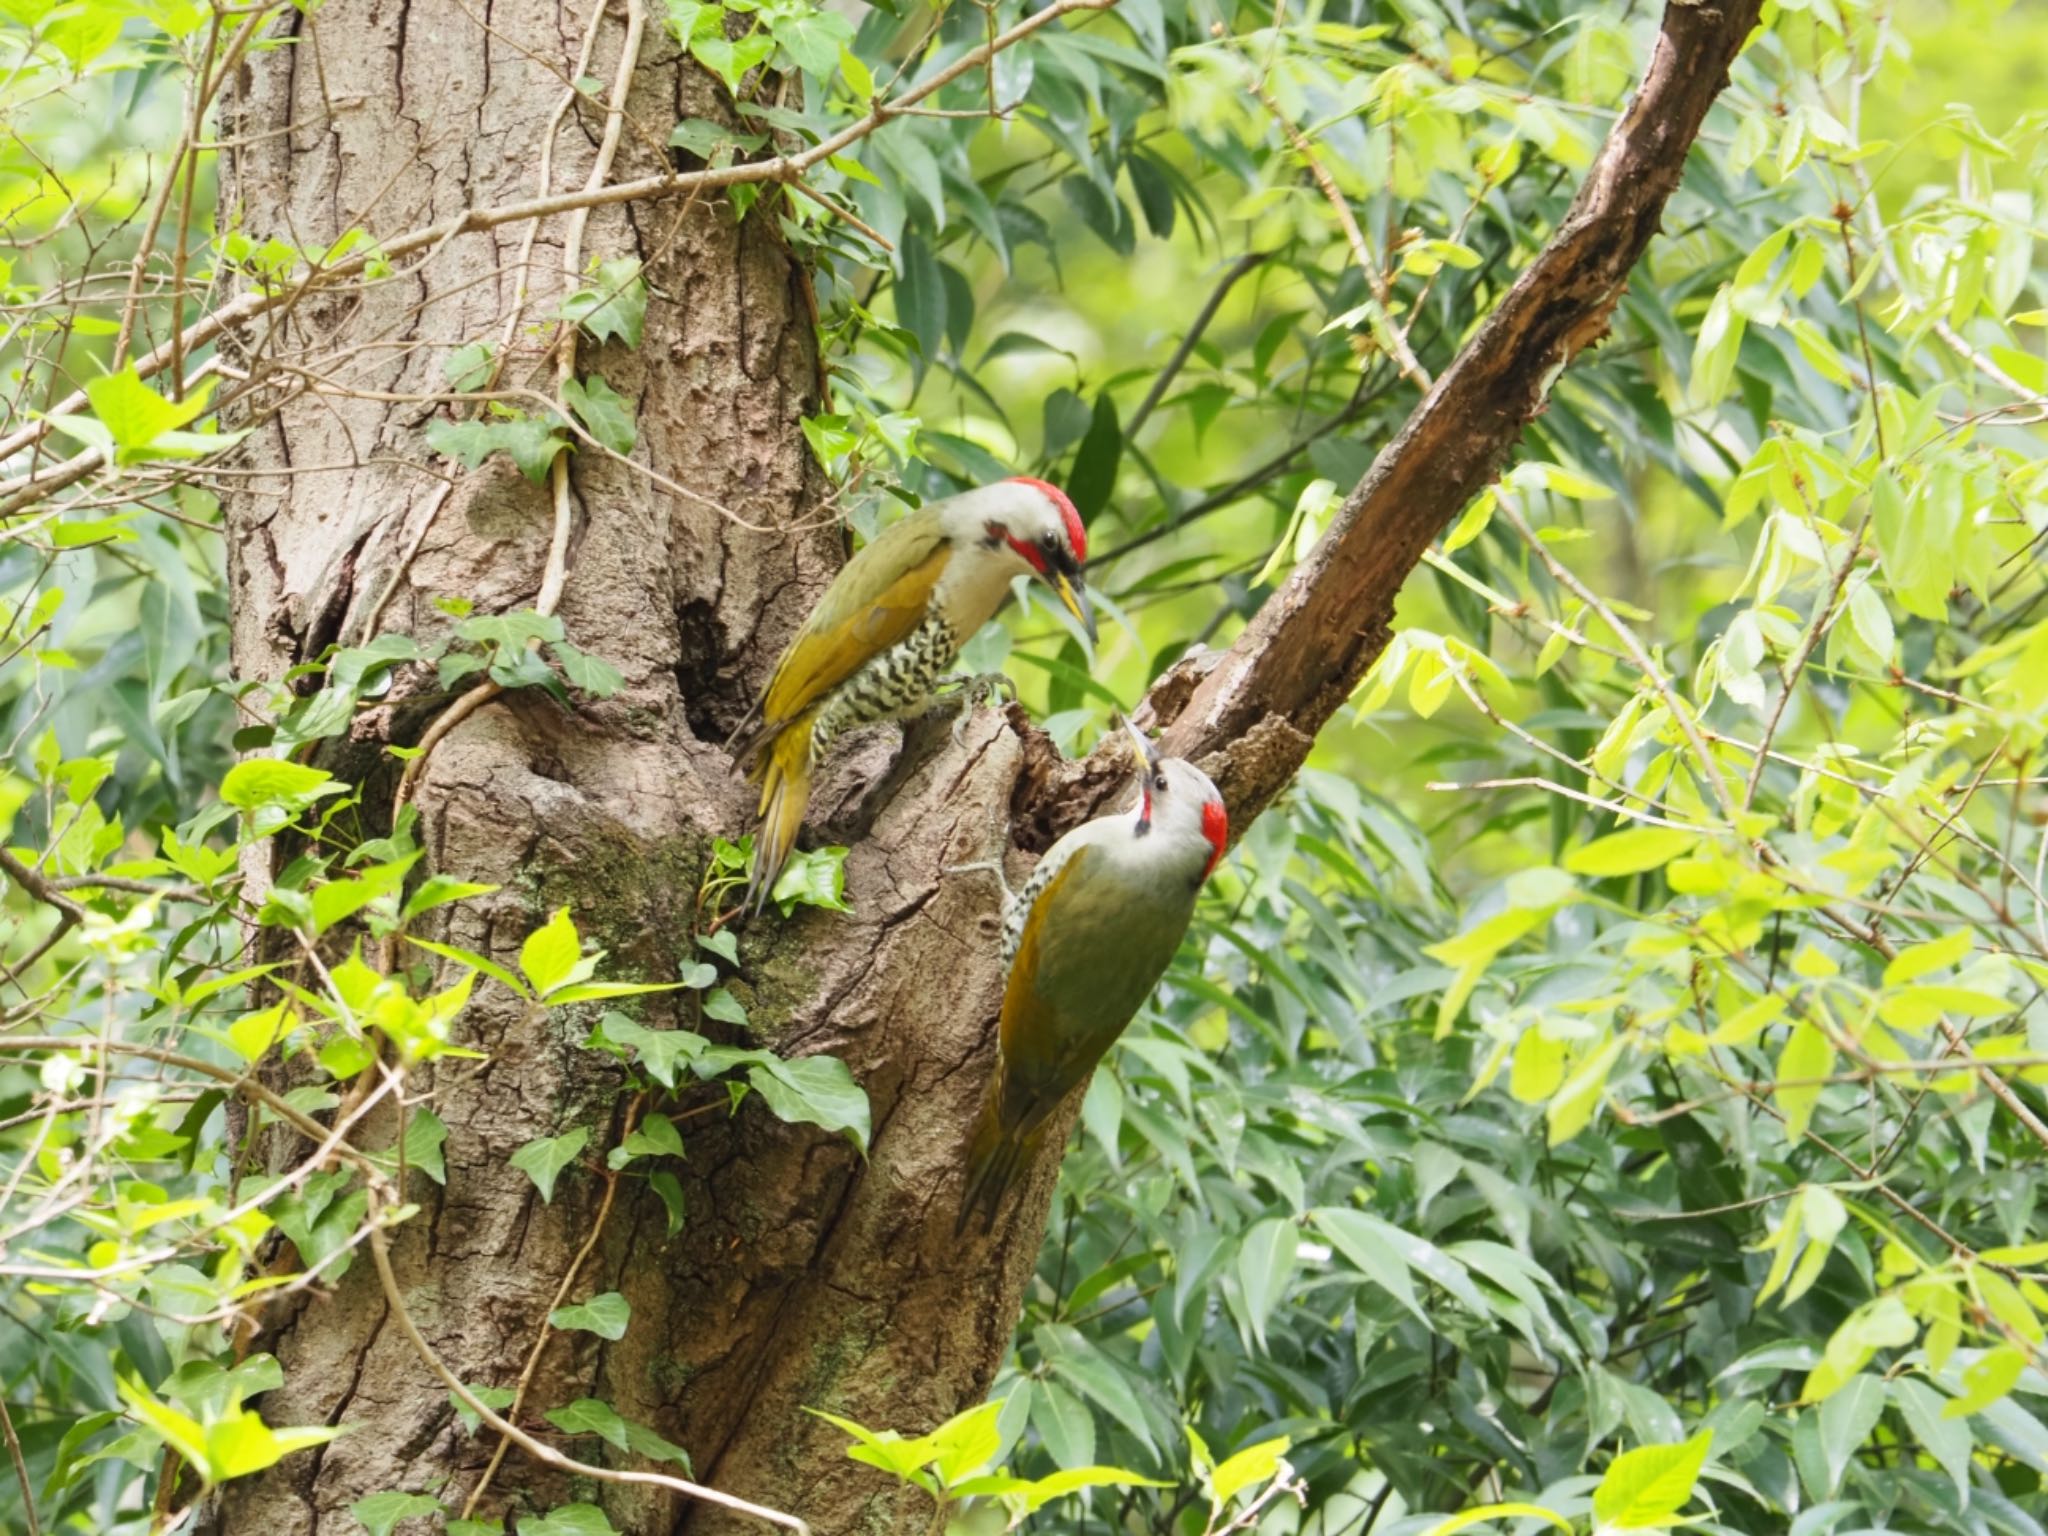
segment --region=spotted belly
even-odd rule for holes
[[[945,676],[958,656],[960,639],[944,618],[934,615],[927,618],[902,641],[869,662],[828,696],[813,726],[814,749],[821,752],[833,739],[850,730],[917,713],[925,706],[938,682]]]

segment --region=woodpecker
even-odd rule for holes
[[[1193,913],[1198,892],[1226,849],[1227,811],[1215,785],[1192,763],[1160,756],[1156,747],[1127,722],[1141,771],[1139,801],[1132,811],[1095,818],[1065,835],[1050,848],[1005,911],[1004,956],[1008,972],[998,1031],[999,1051],[968,1146],[967,1176],[955,1233],[963,1232],[977,1209],[990,1230],[1002,1198],[1035,1153],[1052,1110],[1088,1075],[1149,995],[1177,949]]]
[[[1093,639],[1095,618],[1079,572],[1086,557],[1086,532],[1071,500],[1046,481],[1019,476],[926,505],[902,517],[846,563],[783,654],[757,707],[758,720],[734,738],[735,761],[755,760],[750,775],[761,789],[748,905],[759,912],[797,839],[810,794],[815,765],[833,740],[851,729],[920,713],[965,644],[1001,607],[1016,576],[1029,574],[1045,581]]]

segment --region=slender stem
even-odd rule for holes
[[[28,1536],[41,1536],[41,1530],[35,1508],[34,1494],[23,1454],[7,1405],[4,1393],[0,1393],[0,1435],[4,1435],[8,1453],[21,1489],[22,1507]]]

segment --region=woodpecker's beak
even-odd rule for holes
[[[1060,601],[1082,626],[1091,643],[1097,639],[1097,630],[1092,603],[1085,587],[1077,577],[1070,579],[1065,573],[1054,571],[1049,578]]]
[[[1135,746],[1138,764],[1148,773],[1157,766],[1159,758],[1159,749],[1156,743],[1147,738],[1127,717],[1121,717],[1120,723]]]

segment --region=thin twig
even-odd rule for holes
[[[622,1169],[607,1166],[602,1198],[587,1235],[560,1280],[524,1366],[515,1383],[512,1401],[506,1407],[506,1417],[516,1423],[551,1336],[551,1315],[565,1304],[567,1297],[604,1230],[615,1201]],[[501,1436],[485,1469],[464,1502],[460,1518],[470,1519],[500,1466],[512,1441]],[[622,1139],[633,1132],[646,1095],[640,1093],[629,1103],[623,1123]]]
[[[19,1483],[27,1536],[40,1536],[40,1527],[36,1511],[34,1494],[23,1454],[7,1405],[5,1395],[0,1393],[0,1435],[4,1435],[9,1455]]]

